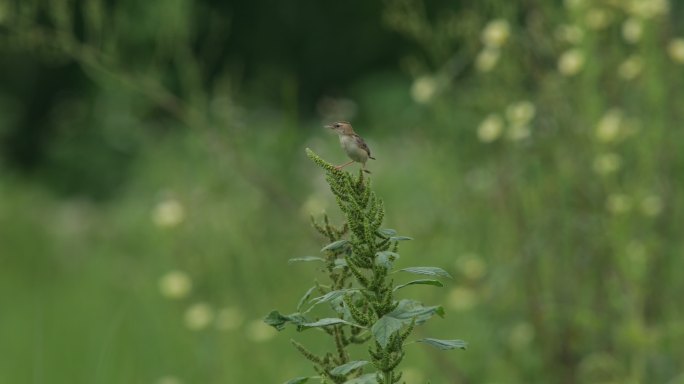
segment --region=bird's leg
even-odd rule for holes
[[[362,171],[369,174],[371,173],[370,171],[366,169],[366,163],[364,163],[366,162],[362,163]]]
[[[342,165],[336,166],[334,167],[339,170],[340,170],[345,167],[353,163],[355,161],[353,160],[346,163]]]

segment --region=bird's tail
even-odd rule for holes
[[[377,159],[371,156],[368,157],[371,159],[375,160]]]

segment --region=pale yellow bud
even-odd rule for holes
[[[472,290],[468,288],[464,287],[458,287],[453,289],[452,289],[448,295],[447,302],[448,307],[454,310],[461,311],[466,311],[472,308],[477,302],[477,297],[476,293]]]
[[[269,340],[273,338],[278,332],[272,327],[266,324],[260,319],[257,319],[250,322],[247,326],[245,335],[249,339],[254,342],[264,342]]]
[[[503,119],[499,116],[495,114],[490,114],[482,121],[478,127],[477,132],[478,137],[480,141],[487,143],[492,142],[497,139],[501,136],[503,132],[504,124]]]
[[[585,62],[585,58],[583,53],[578,49],[570,49],[562,54],[559,59],[558,64],[558,70],[562,75],[567,76],[572,76],[578,73],[583,67]]]
[[[185,214],[185,210],[179,201],[169,198],[157,204],[153,210],[152,215],[152,219],[155,224],[160,227],[174,227],[180,224],[184,220]]]
[[[188,308],[185,313],[184,318],[186,327],[194,331],[198,331],[204,329],[213,321],[214,317],[214,313],[212,308],[208,304],[204,303],[197,303]]]
[[[615,108],[606,112],[602,118],[599,121],[596,127],[595,133],[597,140],[606,143],[615,141],[621,134],[623,121],[623,112],[619,109]]]
[[[684,38],[675,38],[669,42],[667,49],[669,55],[672,60],[679,64],[684,64]]]
[[[495,67],[499,60],[500,56],[500,52],[498,48],[485,47],[482,51],[480,51],[475,60],[475,66],[478,71],[483,72],[489,72]]]
[[[622,163],[622,160],[620,156],[614,153],[608,153],[597,156],[594,160],[593,167],[595,172],[602,175],[613,173],[619,169]]]
[[[633,17],[629,17],[622,25],[622,35],[625,41],[633,44],[639,42],[643,34],[643,27],[642,22],[638,19]]]
[[[655,195],[651,195],[644,198],[641,203],[641,210],[644,215],[653,217],[658,215],[662,212],[663,204],[662,200],[659,196]]]
[[[411,95],[413,99],[416,103],[423,104],[430,102],[436,93],[437,89],[437,82],[434,77],[430,76],[421,76],[414,81],[411,87]]]
[[[586,23],[587,27],[593,30],[600,30],[604,29],[611,23],[612,19],[612,14],[608,11],[604,9],[598,8],[591,8],[586,14]]]
[[[584,31],[579,26],[575,25],[561,25],[555,30],[555,34],[556,38],[562,41],[572,44],[579,44],[583,40],[584,36]]]
[[[632,206],[632,199],[628,196],[624,194],[612,194],[607,198],[606,206],[609,212],[615,214],[622,214],[626,213],[631,210]]]
[[[219,311],[216,317],[216,327],[220,330],[227,331],[236,329],[240,327],[244,321],[244,316],[242,311],[237,307],[226,307]]]
[[[160,278],[159,283],[159,289],[163,296],[172,299],[180,299],[185,297],[190,293],[192,286],[191,280],[185,272],[179,271],[171,271]]]
[[[633,14],[633,15],[644,19],[648,19],[653,18],[657,16],[661,16],[668,13],[670,8],[668,0],[633,0],[628,3],[627,9],[629,13]]]
[[[484,45],[488,47],[492,47],[499,48],[503,46],[509,38],[510,34],[510,28],[509,24],[506,20],[502,19],[496,19],[489,22],[485,27],[482,32],[481,38]]]
[[[463,275],[470,279],[475,280],[479,279],[485,275],[486,271],[486,264],[479,256],[475,255],[466,255],[459,258],[456,263],[456,267],[463,273]]]
[[[506,117],[508,121],[515,125],[524,125],[529,123],[534,117],[536,113],[536,109],[533,103],[526,101],[521,101],[510,104],[506,109]]]
[[[622,78],[626,80],[631,80],[638,76],[641,72],[643,68],[643,62],[639,56],[633,55],[623,62],[622,62],[618,68],[618,75]]]

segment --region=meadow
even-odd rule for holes
[[[322,127],[335,120],[350,120],[378,158],[368,163],[373,187],[386,208],[385,226],[414,239],[402,244],[400,266],[435,265],[455,277],[442,288],[406,288],[406,295],[444,306],[447,315],[416,329],[417,337],[438,335],[467,340],[467,351],[440,351],[412,344],[402,365],[406,383],[684,383],[684,278],[684,129],[684,3],[653,0],[427,2],[418,0],[352,1],[341,4],[157,0],[113,3],[109,1],[0,1],[0,384],[41,383],[133,384],[278,383],[314,372],[288,341],[291,337],[317,351],[330,347],[314,330],[277,332],[262,321],[271,310],[292,308],[320,274],[314,264],[287,264],[293,257],[318,256],[326,242],[309,224],[326,212],[336,224],[343,220],[322,173],[304,154],[307,147],[335,165],[348,161],[335,136]]]

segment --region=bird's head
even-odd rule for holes
[[[329,124],[324,127],[331,129],[337,133],[339,135],[344,135],[353,134],[354,132],[350,123],[345,121],[340,121],[330,124]]]

